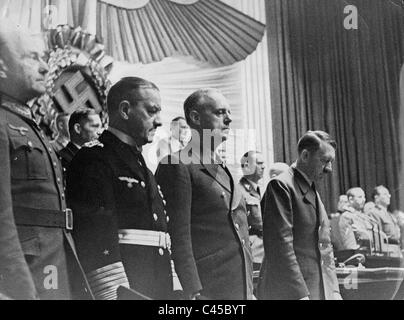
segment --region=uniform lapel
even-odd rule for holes
[[[306,180],[300,173],[296,168],[293,168],[295,177],[296,177],[296,181],[298,185],[303,197],[303,201],[312,205],[315,210],[316,208],[316,195],[312,188],[311,188]]]
[[[319,191],[316,191],[317,195],[318,204],[319,206],[318,210],[319,214],[319,220],[321,226],[326,218],[327,220],[328,218],[327,213],[323,203],[318,192]]]
[[[203,164],[202,162],[203,170],[205,171],[214,179],[225,189],[229,192],[231,193],[231,178],[225,171],[220,168],[219,169],[219,165],[213,164]]]

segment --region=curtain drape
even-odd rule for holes
[[[348,2],[336,0],[267,0],[268,37],[270,57],[270,68],[275,160],[292,163],[297,157],[296,145],[299,137],[308,130],[326,130],[337,140],[338,146],[333,176],[325,180],[320,188],[328,212],[336,210],[337,197],[351,187],[359,186],[364,189],[369,200],[372,189],[377,185],[383,184],[389,188],[392,194],[392,209],[396,208],[399,202],[399,181],[400,149],[398,119],[400,102],[399,95],[399,78],[404,52],[403,32],[404,28],[404,9],[395,2],[387,0],[353,0]],[[359,14],[358,29],[348,30],[344,28],[344,7],[349,4],[356,6]]]
[[[232,158],[241,158],[242,154],[248,149],[248,145],[255,146],[254,135],[246,136],[245,131],[241,134],[236,130],[244,130],[243,109],[241,90],[242,84],[240,80],[241,76],[241,64],[236,64],[225,67],[215,68],[207,63],[200,62],[191,57],[177,56],[179,57],[167,58],[160,62],[145,65],[141,64],[133,65],[128,64],[116,63],[110,74],[110,78],[113,83],[125,76],[137,76],[145,78],[155,83],[159,88],[161,92],[162,102],[162,116],[163,127],[158,130],[153,144],[145,146],[144,151],[145,159],[149,167],[153,170],[157,168],[156,146],[159,139],[167,137],[169,133],[170,123],[173,118],[184,115],[183,104],[186,98],[193,92],[200,88],[217,88],[227,97],[232,111],[232,125],[233,133],[229,142],[227,150],[232,154]],[[239,168],[238,163],[232,161],[229,166],[233,173],[237,174]],[[234,151],[236,143],[240,149]]]

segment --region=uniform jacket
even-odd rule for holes
[[[1,273],[0,288],[5,286],[5,293],[13,298],[32,298],[36,296],[42,299],[71,299],[72,289],[77,293],[86,295],[86,279],[82,277],[77,287],[70,288],[68,271],[82,276],[81,267],[75,256],[74,246],[71,236],[66,229],[40,226],[15,218],[16,214],[33,219],[40,216],[47,210],[52,210],[63,216],[66,206],[61,167],[56,154],[46,138],[37,125],[31,118],[29,108],[13,102],[3,102],[0,112],[0,144],[1,168],[0,191],[1,216],[3,220],[0,224],[0,228],[7,228],[4,232],[0,232],[0,265]],[[55,266],[57,271],[57,290],[46,285],[47,266]],[[15,234],[15,227],[12,215],[16,221],[19,243]],[[22,258],[21,250],[25,257],[25,262]]]
[[[356,250],[362,247],[369,250],[371,246],[371,242],[373,241],[373,233],[372,228],[376,225],[375,221],[372,221],[372,218],[364,213],[354,210],[353,212],[349,211],[344,212],[339,218],[338,226],[339,228],[335,231],[339,233],[339,240],[335,245],[336,250]],[[334,233],[334,230],[331,231]]]
[[[259,299],[299,299],[308,296],[312,299],[339,299],[340,297],[330,236],[330,224],[324,207],[317,192],[313,190],[304,177],[292,166],[288,171],[271,180],[268,186],[264,202],[263,212],[265,257],[264,265],[261,271],[259,287]]]
[[[63,168],[67,170],[67,168],[72,160],[73,158],[79,150],[79,149],[74,143],[70,142],[69,142],[66,147],[59,151],[58,153],[62,160],[62,164]]]
[[[389,211],[377,205],[371,210],[370,214],[378,223],[382,231],[386,234],[388,238],[390,243],[400,244],[401,234],[399,225],[397,220]]]
[[[257,264],[261,264],[264,256],[263,238],[262,235],[263,226],[260,201],[261,203],[261,196],[254,187],[249,180],[242,176],[239,183],[244,196],[246,200],[249,230],[250,230],[250,238],[249,236],[252,252],[253,258],[253,262]]]
[[[252,260],[248,237],[248,227],[245,202],[238,184],[234,184],[230,172],[218,164],[203,164],[197,152],[189,152],[195,146],[191,143],[184,149],[173,156],[163,159],[156,172],[156,177],[167,199],[167,210],[170,216],[169,228],[173,245],[173,256],[178,275],[185,292],[189,294],[198,292],[211,299],[250,299],[252,295]]]
[[[140,152],[119,140],[116,136],[109,131],[105,131],[100,138],[100,144],[90,148],[84,146],[74,157],[67,172],[67,190],[69,202],[75,214],[75,228],[73,234],[79,256],[97,299],[116,299],[116,290],[120,285],[128,286],[144,295],[156,299],[168,299],[172,291],[172,277],[169,251],[157,247],[123,244],[119,244],[119,230],[129,229],[150,230],[166,232],[168,218],[165,213],[165,202],[152,173],[146,166]]]

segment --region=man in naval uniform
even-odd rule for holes
[[[142,146],[153,141],[156,130],[161,124],[161,100],[158,88],[152,83],[141,78],[129,77],[122,79],[112,87],[108,94],[107,101],[110,122],[109,127],[99,138],[100,144],[92,147],[83,147],[76,155],[67,171],[67,191],[69,202],[75,214],[75,225],[74,236],[78,253],[94,293],[97,299],[117,299],[117,289],[122,286],[132,289],[143,295],[153,299],[170,299],[173,291],[173,283],[170,253],[170,238],[167,232],[167,223],[170,219],[166,214],[164,197],[152,173],[146,166],[142,153]]]
[[[35,121],[27,102],[37,97],[45,92],[45,77],[49,69],[43,59],[43,42],[11,29],[5,25],[0,25],[0,32],[0,103],[0,232],[0,292],[14,299],[71,299],[73,291],[69,281],[69,270],[76,275],[83,275],[76,257],[70,232],[72,228],[72,213],[66,206],[61,167],[57,155]],[[83,285],[81,293],[86,289],[86,280],[81,276],[79,284]],[[84,295],[85,299],[92,296]]]

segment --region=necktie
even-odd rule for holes
[[[256,190],[260,198],[261,198],[261,195],[260,188],[261,187],[257,186],[257,190]]]

